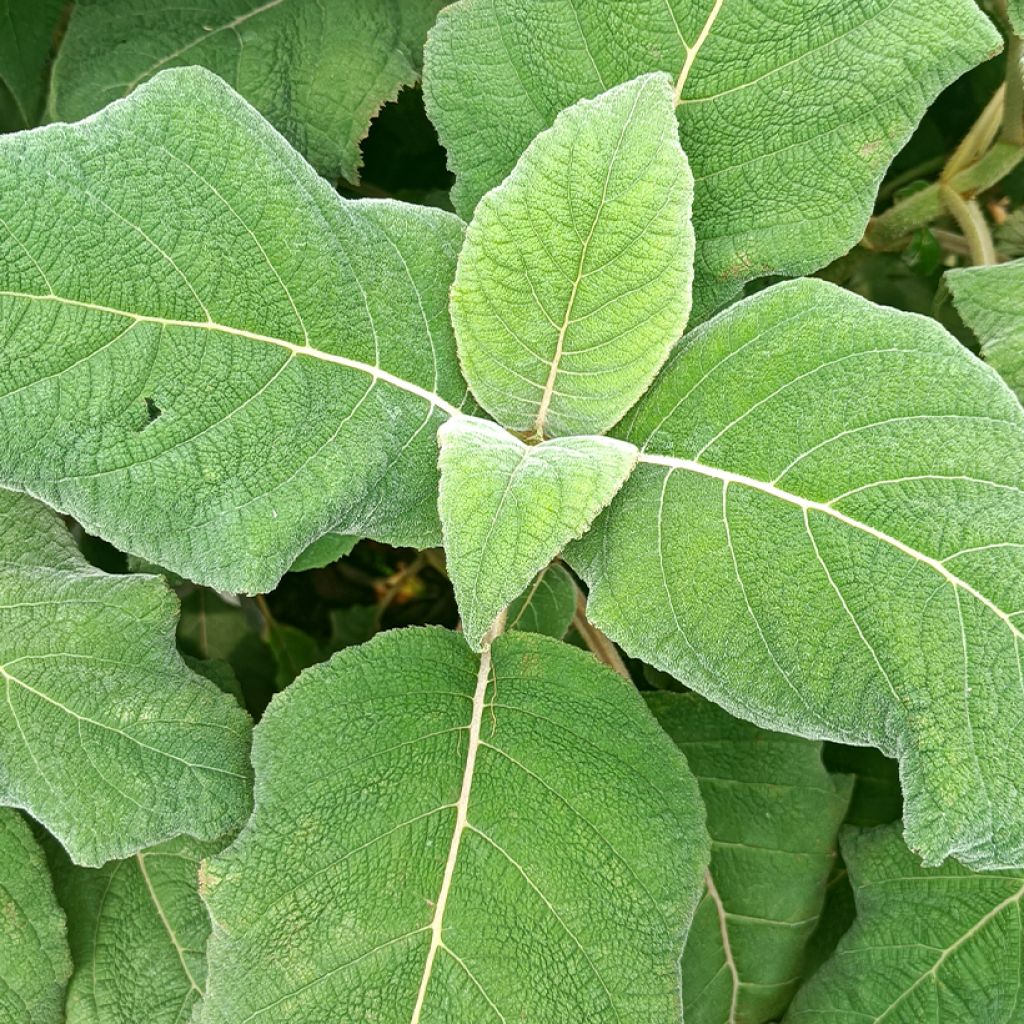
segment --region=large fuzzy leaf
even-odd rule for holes
[[[445,303],[463,227],[444,212],[383,201],[341,200],[254,110],[211,73],[193,68],[165,72],[81,126],[54,126],[0,140],[0,359],[4,367],[0,412],[0,484],[30,491],[123,549],[222,590],[257,592],[270,589],[309,543],[331,528],[399,543],[437,543],[436,427],[467,395],[457,364]]]
[[[589,607],[593,621],[630,653],[672,673],[737,714],[770,728],[876,747],[901,761],[909,845],[932,864],[951,854],[978,868],[1024,863],[1024,754],[1017,729],[1024,711],[1024,410],[999,378],[931,320],[878,307],[822,281],[782,284],[746,300],[691,334],[623,425],[621,435],[641,447],[638,467],[571,556],[591,587]]]
[[[443,0],[330,0],[193,0],[188,5],[172,6],[147,0],[78,0],[54,69],[51,113],[60,120],[77,120],[126,95],[161,69],[182,65],[201,65],[219,74],[261,111],[325,176],[357,179],[361,159],[358,146],[380,106],[419,77],[423,41]]]
[[[588,655],[546,637],[506,635],[478,659],[457,635],[434,629],[390,632],[307,672],[275,702],[256,732],[257,811],[237,843],[205,866],[205,895],[213,918],[204,1024],[287,1022],[318,1024],[372,1015],[379,1024],[473,1024],[490,1019],[548,1024],[678,1020],[680,1011],[677,960],[706,862],[707,844],[697,787],[682,757],[653,721],[635,690]]]
[[[477,400],[504,426],[539,437],[603,432],[617,421],[644,391],[685,326],[689,311],[694,242],[690,219],[692,177],[675,130],[670,79],[664,75],[648,75],[570,108],[532,142],[507,180],[482,200],[467,233],[452,292],[452,312],[460,360]]]
[[[557,439],[530,447],[491,422],[462,416],[445,424],[439,432],[441,480],[439,504],[449,573],[453,583],[467,641],[477,650],[485,633],[496,618],[570,541],[579,538],[620,488],[636,461],[635,447],[607,437],[586,436]]]
[[[734,718],[694,694],[655,693],[647,696],[648,705],[684,754],[698,781],[707,811],[713,851],[703,897],[694,918],[681,964],[686,1024],[757,1024],[778,1019],[799,984],[807,943],[816,926],[836,853],[836,837],[850,798],[850,780],[832,779],[822,764],[820,744],[779,733],[768,732]]]
[[[206,972],[205,948],[211,925],[198,891],[200,859],[220,849],[224,844],[201,844],[183,837],[140,852],[130,859],[113,861],[98,870],[73,866],[57,851],[50,857],[57,894],[67,915],[69,940],[76,969],[67,994],[67,1024],[182,1024],[202,998]]]
[[[57,903],[44,857],[27,824],[17,811],[0,807],[0,1020],[7,1024],[63,1024],[64,987],[71,971],[64,916]]]
[[[938,869],[925,869],[903,843],[897,825],[843,838],[842,851],[849,868],[857,905],[857,920],[836,951],[800,993],[785,1020],[786,1024],[915,1024],[938,1020],[945,1024],[1016,1024],[1024,1001],[1024,931],[1020,922],[1024,881],[1019,872],[975,873],[953,863]]]
[[[250,808],[249,719],[232,698],[185,666],[173,644],[179,604],[160,577],[107,576],[79,558],[59,518],[26,496],[0,491],[0,683],[4,692],[0,708],[0,803],[25,808],[57,836],[76,862],[95,865],[183,832],[210,839],[242,824]]]
[[[958,311],[980,340],[982,356],[1000,373],[1024,401],[1024,258],[1002,265],[968,268],[949,272],[945,277]]]
[[[42,111],[45,88],[45,66],[49,58],[56,24],[65,5],[64,0],[0,0],[0,130],[14,130],[35,125]],[[5,91],[11,102],[7,118],[3,95]]]
[[[698,240],[695,310],[702,318],[752,278],[771,273],[799,274],[818,268],[847,250],[862,235],[882,173],[940,89],[1000,47],[999,36],[971,0],[867,0],[853,4],[828,0],[636,0],[627,4],[596,0],[459,0],[442,13],[427,42],[424,95],[457,177],[453,199],[467,217],[482,195],[506,177],[527,145],[564,107],[643,73],[658,70],[669,73],[676,84],[680,133],[696,179],[694,219]]]

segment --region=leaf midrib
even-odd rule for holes
[[[830,504],[811,500],[781,489],[771,483],[693,460],[641,451],[637,462],[666,467],[671,471],[682,470],[755,490],[804,510],[819,512],[890,546],[936,572],[952,585],[972,597],[1003,621],[1017,640],[1024,639],[1024,632],[1013,623],[1011,615],[950,570],[938,560],[921,552],[895,537],[843,513]],[[453,419],[464,418],[461,410],[429,390],[388,372],[377,366],[271,336],[209,321],[180,320],[139,313],[56,295],[44,295],[0,289],[0,296],[31,301],[49,301],[162,326],[213,331],[274,345],[294,355],[305,356],[359,371],[428,402]]]
[[[939,560],[929,556],[885,532],[845,514],[830,504],[811,500],[781,489],[771,483],[689,459],[641,452],[637,462],[664,467],[672,471],[681,470],[720,481],[725,485],[734,484],[755,490],[804,510],[819,512],[849,527],[856,529],[893,548],[935,571],[954,587],[960,589],[979,602],[1004,622],[1016,639],[1024,639],[1024,634],[1013,622],[1011,616],[970,584],[953,573]]]
[[[484,638],[473,696],[465,762],[459,797],[455,805],[456,817],[433,917],[429,926],[431,939],[409,1024],[419,1024],[437,953],[445,947],[442,934],[445,912],[463,836],[469,827],[468,810],[475,771],[476,758],[480,747],[483,717],[487,691],[490,684],[492,665],[492,642],[504,626],[504,614],[502,614]]]
[[[164,327],[212,331],[276,346],[294,355],[307,357],[353,369],[422,399],[452,417],[461,416],[461,411],[437,394],[372,364],[327,352],[309,345],[301,345],[279,338],[211,321],[175,319],[140,313],[62,296],[30,293],[0,289],[0,297],[40,302],[51,302],[100,313],[122,317],[138,323],[148,323]]]

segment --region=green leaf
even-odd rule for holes
[[[140,852],[130,859],[113,861],[99,869],[77,868],[56,850],[50,856],[58,896],[67,914],[69,938],[75,969],[67,995],[67,1024],[179,1024],[190,1019],[193,1007],[201,1000],[206,976],[205,948],[210,929],[209,917],[199,895],[199,870],[201,858],[219,850],[223,843],[201,844],[189,839],[177,839]]]
[[[862,236],[883,172],[940,90],[1001,46],[1000,36],[971,0],[872,0],[843,4],[820,0],[795,5],[789,0],[738,3],[727,0],[641,0],[625,5],[599,0],[461,0],[443,11],[427,42],[424,88],[427,105],[457,176],[453,196],[457,209],[467,217],[484,193],[504,179],[531,140],[571,104],[645,72],[666,71],[676,83],[680,135],[695,176],[694,223],[699,240],[694,297],[695,312],[701,319],[739,291],[745,281],[767,274],[801,274],[819,268],[849,249]]]
[[[442,0],[377,0],[372,4],[334,0],[328,4],[307,0],[201,0],[175,8],[145,0],[78,0],[54,69],[51,109],[55,119],[77,120],[126,95],[159,70],[181,65],[202,65],[225,79],[269,119],[326,177],[357,180],[361,160],[359,144],[381,106],[419,78],[423,42]]]
[[[631,655],[651,662],[738,715],[766,727],[881,749],[902,764],[908,843],[931,865],[951,854],[978,868],[1024,863],[1024,755],[1016,726],[1024,712],[1021,661],[1024,618],[1024,410],[998,377],[931,320],[878,307],[819,280],[779,284],[744,301],[690,334],[618,433],[642,449],[631,478],[569,558],[590,586],[589,613],[592,621]]]
[[[291,684],[301,671],[321,660],[320,648],[315,639],[303,630],[289,624],[275,621],[266,623],[265,639],[272,652],[277,666],[275,677],[276,689],[281,690]]]
[[[1012,27],[1017,34],[1024,35],[1024,0],[1008,0],[1007,5],[1007,11]]]
[[[857,921],[841,942],[837,951],[798,995],[785,1020],[787,1024],[872,1024],[911,1024],[940,1020],[945,1024],[1013,1024],[1020,1019],[1024,962],[1020,908],[1024,890],[1024,880],[1018,872],[975,873],[953,863],[938,869],[923,868],[902,841],[898,825],[843,837],[842,850],[849,867],[857,903]]]
[[[300,572],[312,569],[322,568],[349,554],[359,540],[357,537],[340,533],[336,531],[330,531],[315,541],[298,556],[289,569],[290,572]]]
[[[807,942],[817,923],[836,852],[836,835],[849,802],[851,786],[848,780],[833,780],[821,763],[821,745],[796,737],[765,731],[736,719],[694,694],[653,693],[646,696],[648,706],[685,755],[698,782],[707,812],[713,851],[703,894],[688,937],[681,967],[686,1024],[757,1024],[778,1019],[798,985]]]
[[[25,496],[0,491],[0,659],[0,677],[5,693],[0,709],[0,803],[24,808],[52,832],[78,863],[96,865],[182,833],[210,839],[242,824],[250,810],[249,718],[232,699],[184,665],[173,644],[178,602],[161,577],[109,576],[91,567],[76,554],[60,519]]]
[[[57,125],[0,140],[0,359],[5,367],[0,410],[0,484],[31,492],[119,547],[220,591],[267,592],[307,546],[329,529],[412,545],[438,542],[435,428],[466,398],[445,305],[463,226],[451,214],[387,201],[343,201],[249,106],[209,72],[191,68],[163,72],[124,100],[78,126]]]
[[[64,986],[71,972],[71,962],[67,946],[64,916],[57,903],[44,857],[27,824],[16,811],[0,807],[0,951],[0,1019],[6,1024],[63,1024]]]
[[[66,5],[65,0],[0,0],[0,23],[3,27],[0,37],[0,94],[6,89],[13,102],[12,123],[8,124],[0,117],[0,130],[15,130],[36,125],[42,110],[46,86],[45,73],[58,20]]]
[[[685,325],[689,311],[694,242],[690,219],[692,178],[675,129],[670,81],[665,75],[647,75],[566,110],[531,143],[506,181],[487,195],[475,211],[458,264],[451,304],[460,360],[475,397],[490,414],[510,429],[542,436],[601,433],[617,421],[645,390]]]
[[[969,268],[947,272],[945,278],[958,312],[981,341],[981,354],[1004,378],[1024,401],[1024,258],[1001,265]]]
[[[569,629],[576,611],[577,603],[577,587],[570,574],[558,563],[549,563],[534,579],[529,586],[508,608],[506,630],[536,633],[562,639]]]
[[[439,504],[449,576],[453,582],[465,636],[475,651],[497,616],[570,541],[580,537],[623,484],[636,460],[636,448],[613,439],[591,436],[560,438],[530,447],[490,421],[463,417],[449,420],[439,431],[441,480]]]
[[[678,1020],[680,1012],[677,962],[707,856],[702,807],[686,762],[649,715],[636,691],[590,656],[551,639],[519,633],[500,638],[478,659],[455,634],[435,629],[390,631],[309,671],[275,701],[256,731],[257,811],[238,841],[205,866],[205,895],[213,920],[204,1023],[330,1021],[371,1013],[379,1024],[460,1024],[494,1019],[547,1024]]]

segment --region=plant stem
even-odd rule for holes
[[[1021,72],[1022,42],[1018,36],[1011,34],[1008,39],[1006,80],[998,89],[948,161],[938,181],[897,203],[870,221],[862,243],[869,250],[892,251],[904,248],[909,235],[948,212],[960,222],[974,196],[996,184],[1024,160],[1024,77]],[[985,253],[983,238],[979,240],[978,256]],[[957,198],[963,203],[955,210],[950,206]],[[977,230],[978,219],[969,214]]]
[[[907,236],[947,212],[940,188],[944,185],[962,196],[973,196],[997,183],[1024,160],[1024,146],[999,141],[995,143],[983,157],[945,182],[937,182],[907,198],[872,220],[862,243],[869,249],[889,251],[903,248]]]
[[[1007,43],[1007,65],[1006,92],[1003,115],[1001,138],[1004,142],[1024,148],[1024,68],[1021,63],[1024,58],[1024,49],[1021,38],[1011,34]]]
[[[998,258],[990,231],[982,209],[974,198],[966,199],[950,186],[941,184],[941,193],[945,206],[960,226],[969,247],[972,262],[976,265],[986,265],[998,262]]]
[[[960,171],[976,162],[990,148],[998,133],[1003,119],[1007,84],[1003,83],[998,88],[984,109],[944,166],[941,176],[941,180],[950,180]]]
[[[612,641],[587,619],[586,612],[587,602],[582,590],[577,587],[577,606],[573,624],[588,648],[601,662],[611,668],[626,680],[632,682],[629,672],[618,650]]]

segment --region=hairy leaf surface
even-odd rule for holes
[[[173,644],[179,604],[160,577],[109,576],[89,566],[77,553],[59,518],[26,496],[0,491],[0,677],[0,803],[24,808],[49,829],[78,863],[96,865],[181,833],[211,839],[242,823],[250,809],[249,719],[232,698],[184,665]]]
[[[689,335],[619,432],[642,449],[632,477],[570,556],[591,587],[589,609],[594,622],[630,653],[674,674],[734,713],[766,727],[879,748],[902,763],[908,843],[932,865],[950,853],[978,868],[1024,863],[1024,756],[1017,728],[1024,711],[1024,410],[999,378],[931,320],[880,308],[824,282],[809,280],[779,285],[744,301]]]
[[[634,690],[588,655],[553,640],[520,633],[500,638],[478,659],[457,635],[439,629],[388,632],[309,671],[276,701],[256,731],[257,811],[237,843],[205,866],[205,896],[213,918],[204,1024],[338,1021],[372,1014],[379,1024],[467,1024],[490,1020],[549,1024],[676,1020],[680,1013],[677,962],[706,861],[707,843],[697,788],[680,754],[658,728]]]
[[[967,268],[949,272],[945,278],[958,311],[980,340],[982,355],[1003,377],[1024,401],[1024,258],[1001,265]]]
[[[732,717],[695,694],[656,693],[647,696],[648,706],[684,754],[698,781],[707,812],[713,851],[703,894],[689,934],[681,966],[686,1024],[757,1024],[777,1020],[799,984],[806,945],[817,924],[836,851],[836,837],[850,798],[850,780],[832,779],[821,763],[821,745],[801,738],[766,731]]]
[[[42,853],[28,825],[18,812],[7,808],[0,808],[0,1019],[6,1024],[63,1024],[64,987],[71,972],[64,917],[55,897],[48,869]]]
[[[449,574],[453,583],[467,641],[476,650],[496,616],[518,596],[539,571],[571,541],[580,537],[620,488],[636,461],[636,448],[617,440],[592,435],[557,439],[530,447],[491,422],[462,416],[448,421],[439,432],[441,477],[439,505]]]
[[[506,627],[508,631],[516,630],[542,634],[560,639],[564,637],[572,622],[577,606],[577,587],[570,574],[559,563],[551,563],[540,572],[522,594],[509,606]]]
[[[689,311],[694,242],[690,219],[693,180],[674,125],[670,79],[661,74],[644,76],[567,109],[530,145],[507,180],[482,200],[468,229],[452,292],[452,313],[460,359],[471,388],[481,405],[507,428],[542,436],[601,433],[617,421],[644,391],[685,326]]]
[[[361,158],[358,146],[382,104],[419,78],[423,42],[442,0],[330,0],[193,0],[188,5],[170,6],[145,0],[78,0],[54,69],[51,113],[60,120],[77,120],[126,95],[161,69],[184,65],[200,65],[214,71],[247,98],[325,177],[357,180]]]
[[[211,925],[198,891],[200,859],[219,850],[224,843],[202,844],[182,837],[140,852],[130,859],[113,861],[99,869],[77,868],[57,851],[51,857],[57,894],[67,915],[68,933],[75,970],[67,994],[67,1024],[179,1024],[190,1019],[192,1011],[202,998],[206,972],[205,948]]]
[[[1020,1019],[1024,949],[1020,911],[1024,882],[1019,872],[976,873],[952,863],[937,869],[924,868],[903,843],[898,826],[888,826],[859,835],[850,832],[842,842],[842,854],[849,867],[859,917],[834,954],[801,991],[785,1020],[787,1024],[914,1024],[924,1021],[941,1021],[945,1024],[1012,1024]]]
[[[874,0],[841,4],[831,0],[768,0],[756,3],[726,0],[461,0],[443,11],[428,39],[424,88],[428,107],[457,177],[452,198],[466,217],[484,193],[506,177],[529,142],[568,105],[649,71],[668,72],[674,80],[680,133],[696,179],[694,219],[698,239],[694,306],[702,319],[754,277],[775,273],[798,274],[818,268],[849,249],[862,235],[882,173],[941,88],[999,48],[1000,37],[971,0]]]
[[[463,226],[449,213],[385,201],[347,201],[339,198],[252,108],[209,72],[194,68],[167,71],[81,126],[54,126],[0,140],[0,358],[4,366],[0,411],[0,484],[30,491],[121,548],[223,591],[263,592],[271,588],[303,550],[330,528],[398,543],[437,543],[435,429],[466,398],[445,306]]]
[[[53,34],[59,17],[65,5],[64,0],[0,0],[0,130],[16,130],[35,125],[42,111],[45,89],[45,67],[50,55]],[[6,91],[12,102],[9,124],[5,122],[5,107],[2,94]]]

